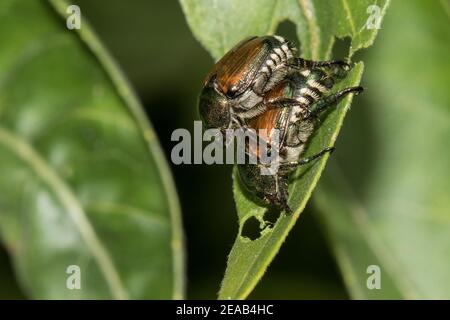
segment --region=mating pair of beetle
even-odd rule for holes
[[[329,107],[335,105],[349,93],[359,94],[364,89],[360,87],[349,87],[333,94],[329,94],[335,83],[346,76],[350,68],[348,64],[340,60],[322,61],[306,60],[295,56],[296,50],[292,43],[279,36],[248,37],[239,43],[215,64],[206,77],[199,101],[199,109],[203,122],[207,127],[220,129],[239,128],[266,129],[269,134],[262,137],[270,146],[272,139],[271,129],[278,129],[280,134],[278,153],[279,170],[273,175],[261,175],[260,167],[265,164],[239,164],[238,170],[241,181],[248,191],[267,204],[276,206],[291,214],[291,210],[288,204],[288,179],[293,170],[299,165],[305,164],[335,149],[327,148],[308,158],[300,158],[304,152],[306,143],[313,132],[316,119],[320,113]],[[255,150],[247,147],[246,153],[259,153],[259,149]]]

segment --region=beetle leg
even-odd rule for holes
[[[306,68],[311,69],[319,67],[327,67],[338,66],[342,67],[346,70],[350,70],[350,65],[346,62],[341,60],[337,60],[317,61],[309,60],[297,57],[295,57],[290,60],[288,65],[291,67],[298,69],[302,69]]]
[[[278,185],[277,202],[278,206],[286,212],[286,214],[291,215],[293,212],[291,208],[289,207],[288,202],[288,194],[287,185],[283,177],[278,177]]]
[[[289,207],[288,202],[288,195],[287,184],[284,177],[277,177],[276,180],[276,195],[271,195],[266,197],[269,203],[285,211],[287,215],[291,215],[293,212],[291,208]]]
[[[346,88],[336,93],[318,100],[310,109],[310,117],[318,114],[330,106],[334,105],[344,98],[344,97],[350,93],[353,93],[357,95],[361,93],[364,89],[360,86],[356,86],[358,87],[352,87]]]
[[[298,100],[290,98],[280,98],[275,100],[269,101],[264,103],[266,107],[266,110],[280,108],[286,108],[290,107],[299,106],[303,107],[307,109],[307,106],[298,101]]]
[[[306,158],[301,159],[297,161],[294,161],[280,164],[283,166],[295,166],[304,165],[316,159],[321,157],[327,153],[332,153],[335,149],[335,147],[329,147],[324,149],[318,153]]]
[[[283,140],[285,144],[286,147],[295,148],[299,147],[300,145],[304,144],[304,142],[300,137],[297,123],[292,123],[290,125],[289,123],[287,130],[285,131],[292,134],[287,135],[285,139]]]
[[[300,146],[306,142],[299,140],[297,140],[299,141],[294,143],[288,144],[286,143],[287,146],[291,148],[296,148]]]
[[[234,127],[239,127],[237,128],[241,127],[241,123],[240,122],[236,117],[232,116],[230,123],[228,128],[230,129]]]

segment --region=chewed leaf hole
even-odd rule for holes
[[[269,224],[274,225],[277,221],[280,216],[281,212],[279,208],[270,208],[270,209],[266,211],[264,215],[264,219],[268,225]]]
[[[261,236],[261,232],[262,230],[260,221],[254,216],[252,216],[245,221],[241,231],[241,237],[247,238],[253,241],[257,239]]]
[[[344,58],[349,56],[349,55],[351,43],[351,39],[350,37],[346,37],[340,38],[335,37],[335,38],[332,50],[332,57],[335,59],[347,60]]]
[[[280,23],[279,24],[275,32],[276,35],[279,35],[285,38],[285,39],[289,39],[293,40],[297,38],[297,29],[295,24],[291,21],[286,19],[287,20],[284,20]],[[299,50],[297,42],[293,43],[296,45]]]
[[[277,221],[281,214],[280,210],[273,208],[275,209],[270,209],[266,211],[264,215],[264,220],[261,215],[253,216],[249,217],[244,223],[242,227],[240,236],[245,239],[253,241],[258,239],[262,236],[269,232],[271,232],[273,227]]]

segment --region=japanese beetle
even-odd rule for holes
[[[344,97],[350,93],[358,94],[363,91],[363,87],[350,87],[333,94],[326,95],[333,86],[335,82],[345,76],[347,67],[333,65],[323,68],[317,67],[290,76],[267,93],[265,98],[269,100],[277,99],[294,100],[298,104],[293,104],[288,108],[268,110],[259,116],[249,120],[248,125],[255,130],[264,129],[269,133],[265,136],[260,136],[270,145],[272,138],[272,129],[279,129],[280,143],[278,147],[278,158],[279,170],[274,175],[262,175],[261,167],[268,166],[262,163],[254,164],[238,164],[238,170],[239,178],[247,192],[269,205],[274,205],[287,213],[292,212],[288,204],[288,183],[290,175],[297,166],[306,164],[322,156],[328,152],[333,151],[334,147],[326,148],[308,158],[301,158],[310,137],[314,130],[316,117],[323,111],[329,107],[335,105]],[[247,154],[256,154],[258,158],[260,150],[248,147]]]
[[[292,43],[279,36],[263,36],[261,37],[250,37],[240,42],[222,57],[213,67],[206,76],[199,99],[199,113],[206,127],[222,129],[245,127],[246,121],[259,115],[269,109],[289,107],[283,96],[270,100],[265,99],[265,94],[291,74],[306,71],[315,67],[335,65],[348,67],[346,63],[341,61],[312,61],[294,57],[296,49]]]

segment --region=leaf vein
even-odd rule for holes
[[[349,25],[351,29],[352,35],[356,35],[357,32],[356,29],[353,17],[347,0],[341,0],[345,11],[347,16],[347,20],[349,21]]]
[[[310,43],[311,55],[313,59],[319,59],[320,35],[320,29],[314,12],[314,8],[313,4],[311,0],[299,0],[299,4],[302,9],[302,11],[307,22],[308,27],[310,36]]]
[[[98,237],[91,225],[80,203],[68,185],[59,176],[54,170],[46,164],[44,160],[31,145],[5,128],[0,127],[0,143],[10,150],[24,162],[30,166],[35,172],[49,187],[55,194],[65,208],[79,230],[79,231],[86,243],[104,276],[113,296],[117,299],[127,299],[128,295],[125,290],[119,275],[108,252]]]

